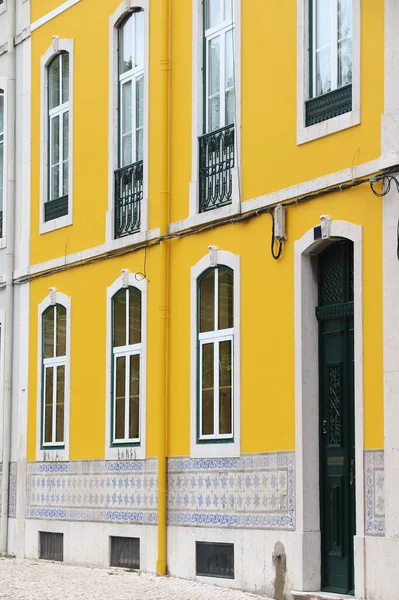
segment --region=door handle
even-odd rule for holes
[[[350,471],[349,480],[350,486],[353,486],[354,478],[354,461],[352,458],[351,462]]]
[[[327,433],[327,420],[323,420],[322,425],[322,433],[325,434]]]

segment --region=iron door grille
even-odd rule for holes
[[[40,540],[40,551],[39,558],[42,559],[56,561],[63,561],[63,533],[45,532],[39,532]]]
[[[134,569],[140,569],[140,538],[115,537],[111,537],[111,566]]]
[[[234,579],[234,544],[224,543],[202,542],[196,542],[196,575],[233,579]]]

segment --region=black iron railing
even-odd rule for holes
[[[68,195],[52,200],[45,202],[44,207],[44,218],[46,222],[68,215]]]
[[[307,101],[306,104],[306,127],[316,124],[351,111],[352,109],[352,85],[350,84]]]
[[[210,210],[232,203],[232,189],[233,185],[232,176],[232,170],[235,164],[234,147],[234,124],[233,124],[204,135],[199,138],[199,208],[201,213]]]
[[[115,171],[115,238],[119,238],[139,231],[141,223],[141,207],[143,196],[143,162],[142,160]]]

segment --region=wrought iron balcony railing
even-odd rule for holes
[[[234,150],[235,144],[234,124],[232,124],[212,132],[199,137],[199,209],[201,213],[210,210],[232,203],[232,189],[233,185],[232,176],[232,172],[235,162]]]
[[[45,222],[47,222],[68,215],[68,195],[56,199],[48,201],[44,203],[44,218]]]
[[[127,166],[119,169],[115,171],[115,238],[119,238],[140,231],[141,219],[141,207],[143,196],[143,162],[142,160]]]

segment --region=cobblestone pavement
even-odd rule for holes
[[[261,600],[262,597],[205,584],[169,577],[164,578],[153,575],[114,569],[97,569],[69,566],[57,563],[7,558],[0,558],[0,600],[7,600]],[[263,595],[262,600],[267,600]]]

